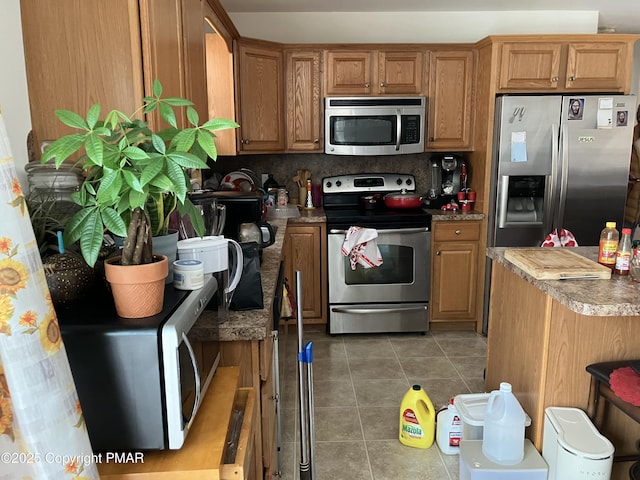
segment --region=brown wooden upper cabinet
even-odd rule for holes
[[[424,51],[420,50],[413,51],[375,50],[328,50],[326,54],[326,77],[325,91],[326,95],[410,94],[417,95],[423,93],[424,85]]]
[[[155,1],[119,0],[117,9],[109,2],[78,2],[74,0],[63,0],[43,3],[36,0],[21,0],[22,24],[32,127],[38,158],[40,142],[55,139],[72,131],[56,118],[53,112],[57,109],[67,109],[84,115],[92,104],[100,102],[102,114],[114,108],[133,115],[145,95],[151,95],[153,80],[157,78],[162,82],[164,96],[193,96],[199,111],[206,111],[206,103],[202,109],[203,92],[185,89],[185,83],[195,78],[206,96],[206,92],[201,76],[203,66],[192,64],[185,73],[185,42],[193,48],[196,41],[204,42],[201,23],[192,19],[203,14],[198,0],[163,0]],[[149,118],[152,128],[156,128],[160,118],[156,113]],[[203,56],[188,61],[204,61]],[[183,116],[177,120],[181,123],[186,120]],[[62,29],[73,34],[61,34]],[[197,32],[190,30],[195,24]]]
[[[453,51],[430,51],[429,56],[429,84],[427,129],[425,149],[429,151],[446,150],[469,150],[471,146],[471,136],[474,94],[474,52],[470,50],[457,50]]]
[[[504,42],[500,48],[500,71],[498,89],[512,91],[570,91],[574,90],[593,91],[624,92],[628,90],[630,60],[629,56],[630,52],[628,42],[534,42]]]
[[[323,147],[322,128],[321,64],[322,54],[321,50],[297,51],[285,51],[286,105],[286,151],[315,152],[322,151]]]
[[[240,110],[239,121],[240,127],[238,151],[242,153],[265,152],[283,152],[285,145],[285,137],[283,107],[284,109],[283,54],[281,49],[270,46],[248,45],[240,44],[238,53]]]

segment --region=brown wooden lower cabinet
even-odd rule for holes
[[[587,365],[597,362],[637,358],[640,351],[640,316],[599,316],[583,315],[572,311],[523,278],[494,262],[492,269],[485,388],[487,392],[499,388],[500,382],[509,382],[523,408],[531,418],[531,425],[526,430],[526,435],[541,452],[543,441],[544,409],[550,406],[568,406],[588,410],[591,376],[586,370]],[[615,407],[607,409],[605,427],[602,432],[614,445],[616,455],[637,454],[636,441],[640,436],[640,426]],[[628,479],[629,463],[615,462],[611,480]],[[603,285],[607,285],[608,280],[596,280]]]
[[[432,224],[430,322],[430,329],[475,329],[476,325],[477,301],[477,271],[480,229],[480,221],[434,221]]]
[[[326,227],[324,223],[306,223],[294,224],[290,221],[287,226],[282,256],[285,263],[285,275],[294,294],[295,294],[295,274],[297,270],[301,271],[302,283],[303,318],[305,324],[327,324],[327,313],[326,242]]]
[[[268,480],[274,479],[278,469],[277,456],[277,398],[275,394],[274,357],[274,335],[261,340],[242,340],[221,342],[221,365],[234,365],[240,367],[240,378],[239,383],[241,387],[253,387],[256,392],[255,412],[256,418],[254,433],[255,453],[254,478]]]

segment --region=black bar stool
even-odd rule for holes
[[[637,407],[623,400],[612,391],[610,385],[610,375],[615,369],[631,366],[631,362],[636,360],[622,360],[596,363],[587,366],[586,369],[592,376],[588,408],[587,412],[596,427],[602,432],[604,425],[605,410],[607,404],[613,405],[624,413],[636,422],[640,424],[640,407]],[[640,453],[635,455],[622,455],[614,457],[614,462],[618,462],[637,461],[631,467],[629,471],[629,478],[632,480],[640,480]]]

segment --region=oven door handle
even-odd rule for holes
[[[427,227],[422,227],[420,228],[413,228],[391,229],[378,229],[378,232],[386,234],[391,234],[400,233],[404,234],[419,233],[429,232],[431,228]],[[348,230],[340,229],[330,229],[328,234],[342,234],[342,235],[346,234]]]
[[[194,372],[195,384],[195,399],[193,408],[188,423],[190,423],[199,407],[200,402],[201,398],[201,381],[198,369],[197,363],[193,349],[185,333],[182,331],[182,338],[188,350]]]
[[[402,113],[400,109],[396,110],[397,123],[396,128],[396,134],[397,136],[395,150],[398,151],[400,150],[401,137],[402,131],[401,129],[402,127],[401,123],[402,119]]]
[[[361,308],[339,307],[332,307],[331,311],[336,313],[355,314],[361,314],[384,313],[399,313],[411,311],[423,311],[429,308],[425,305],[420,305],[422,306],[408,307],[404,308],[400,307],[392,308]]]

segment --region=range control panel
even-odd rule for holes
[[[413,175],[409,174],[383,174],[375,173],[373,174],[352,174],[328,177],[323,178],[323,193],[328,194],[370,192],[384,192],[405,190],[411,192],[415,191],[415,179]]]

